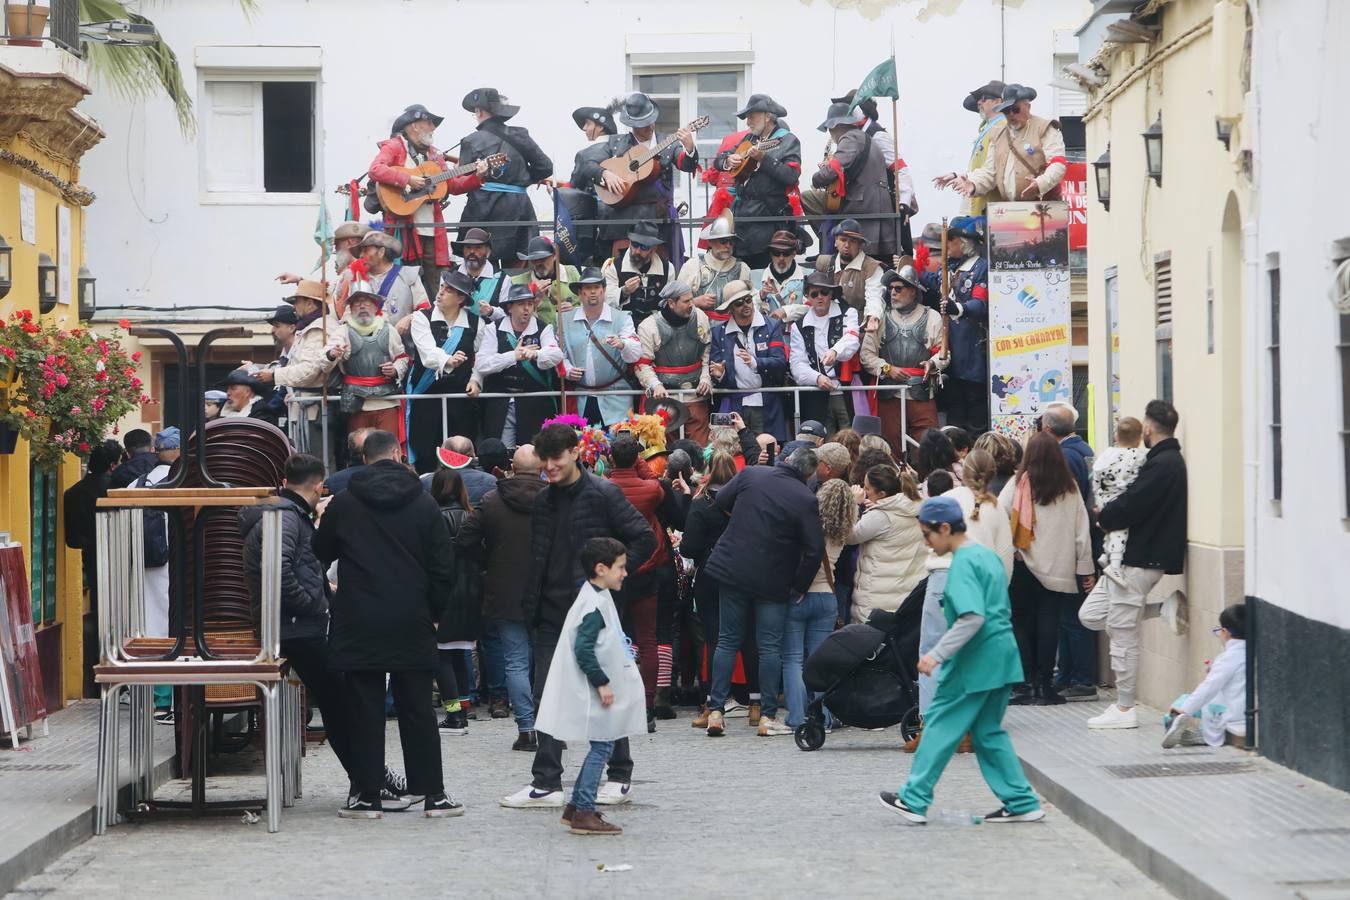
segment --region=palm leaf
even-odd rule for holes
[[[193,136],[196,126],[192,96],[184,83],[178,58],[162,36],[156,43],[141,45],[108,45],[86,41],[84,48],[90,68],[100,76],[114,92],[128,99],[141,99],[162,92],[172,101],[184,137]],[[122,19],[138,24],[155,25],[149,19],[128,9],[127,4],[118,0],[80,0],[81,22],[97,22]],[[238,0],[246,16],[257,10],[256,0]]]

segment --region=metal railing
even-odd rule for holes
[[[560,391],[532,391],[517,393],[479,393],[476,398],[465,394],[399,394],[383,396],[375,399],[417,402],[441,402],[441,440],[453,436],[449,429],[449,403],[477,400],[533,398],[560,398]],[[296,428],[308,428],[307,404],[321,404],[318,416],[321,427],[323,448],[322,459],[328,469],[330,440],[328,406],[338,402],[338,397],[315,394],[297,394],[293,392],[288,399],[288,424],[293,444],[297,436]],[[790,434],[794,435],[802,420],[800,394],[825,394],[815,386],[790,385],[778,387],[763,387],[754,391],[714,391],[711,397],[699,397],[695,391],[668,389],[667,396],[685,403],[707,400],[712,403],[731,395],[764,394],[793,394],[793,411]],[[568,384],[566,397],[576,398],[614,396],[647,397],[648,391],[641,389],[611,389],[597,390]],[[841,384],[836,390],[846,393],[873,391],[903,400],[908,399],[909,385]],[[907,435],[907,411],[905,403],[900,403],[900,433],[904,443],[917,447],[917,442]],[[685,435],[681,426],[680,437]]]
[[[8,2],[4,4],[4,15],[0,25],[4,29],[1,35],[7,44],[38,44],[49,42],[78,56],[83,56],[80,32],[79,0],[46,0],[41,4],[28,0],[27,4],[20,2]]]

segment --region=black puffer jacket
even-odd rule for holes
[[[1187,470],[1179,443],[1174,437],[1159,442],[1150,449],[1137,477],[1121,495],[1101,509],[1098,521],[1105,530],[1131,529],[1123,560],[1124,565],[1149,569],[1161,569],[1166,574],[1183,574],[1187,545]]]
[[[530,574],[532,555],[532,517],[537,496],[547,485],[535,475],[517,475],[500,481],[496,490],[488,493],[464,521],[454,540],[463,553],[480,561],[484,569],[482,600],[482,615],[495,619],[519,623],[524,621],[522,599]]]
[[[260,613],[261,593],[262,518],[265,510],[275,507],[281,510],[282,562],[281,567],[281,615],[280,636],[282,640],[323,637],[327,632],[329,604],[324,568],[315,555],[312,543],[315,531],[309,505],[295,493],[283,490],[279,496],[259,505],[242,508],[239,513],[240,532],[244,539],[243,558],[246,580],[256,620]]]
[[[451,581],[440,588],[443,602],[438,618],[436,635],[438,642],[469,641],[478,639],[481,631],[481,613],[482,577],[478,563],[456,544],[455,540],[470,512],[454,501],[450,505],[441,507],[440,511],[451,538],[450,564],[453,574]]]
[[[443,591],[452,580],[450,535],[435,501],[423,489],[415,473],[393,460],[382,460],[363,467],[351,479],[348,489],[333,498],[323,515],[314,540],[315,553],[325,565],[338,559],[338,589],[332,604],[329,646],[334,667],[340,670],[433,670],[437,661],[434,621],[441,614]]]
[[[580,549],[587,539],[598,537],[613,537],[625,545],[628,571],[635,571],[654,553],[656,542],[652,529],[617,486],[584,470],[579,484],[569,485],[577,490],[571,510],[571,528],[574,546],[572,579],[578,586],[584,578],[580,560]],[[570,604],[557,608],[545,608],[543,601],[543,568],[547,561],[554,531],[552,494],[557,488],[550,484],[536,496],[532,526],[532,561],[523,601],[526,625],[537,627],[542,623],[554,629],[560,628]]]

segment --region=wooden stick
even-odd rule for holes
[[[945,311],[950,289],[950,271],[947,263],[948,249],[948,219],[944,216],[941,221],[941,234],[940,257],[941,287],[940,310],[942,325],[940,357],[944,359],[948,356],[948,333],[949,317]]]
[[[899,168],[895,167],[891,174],[895,186],[894,201],[896,218],[895,223],[895,245],[897,254],[901,253],[902,249],[901,232],[902,224],[901,220],[900,187]],[[898,126],[898,100],[892,99],[893,123],[893,142],[896,164],[900,160]]]
[[[558,337],[565,361],[567,357],[565,314],[560,310],[561,296],[561,254],[557,239],[557,220],[555,211],[555,228],[554,232],[555,254],[555,275],[553,286],[556,320],[558,327]],[[560,374],[560,398],[559,415],[566,415],[566,364]],[[555,196],[555,203],[560,202]]]

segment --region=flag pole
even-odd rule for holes
[[[564,360],[563,370],[560,374],[560,401],[558,415],[566,415],[566,363],[567,353],[565,316],[561,309],[561,290],[559,286],[561,277],[561,244],[558,233],[559,220],[558,211],[559,196],[553,187],[553,233],[555,260],[555,275],[553,288],[558,337]]]
[[[895,216],[894,233],[895,245],[897,256],[902,250],[902,243],[901,234],[902,228],[900,198],[900,178],[899,173],[900,147],[898,127],[898,97],[892,97],[893,131],[893,143],[895,158],[892,168],[891,177],[894,182],[894,208]],[[895,56],[895,48],[894,25],[891,29],[891,55],[892,67],[895,74],[896,89],[895,93],[898,95],[898,68]]]
[[[328,294],[327,267],[329,256],[329,242],[327,232],[326,198],[320,192],[321,262],[320,270],[323,299],[320,308],[321,330],[322,340],[326,354],[328,343]],[[321,414],[323,418],[321,423],[320,434],[324,444],[319,455],[326,470],[329,462],[328,454],[329,440],[327,427],[328,421],[328,387],[330,379],[325,372],[323,379],[321,401]],[[301,426],[307,430],[307,410],[301,410]],[[314,448],[309,448],[312,455]]]

